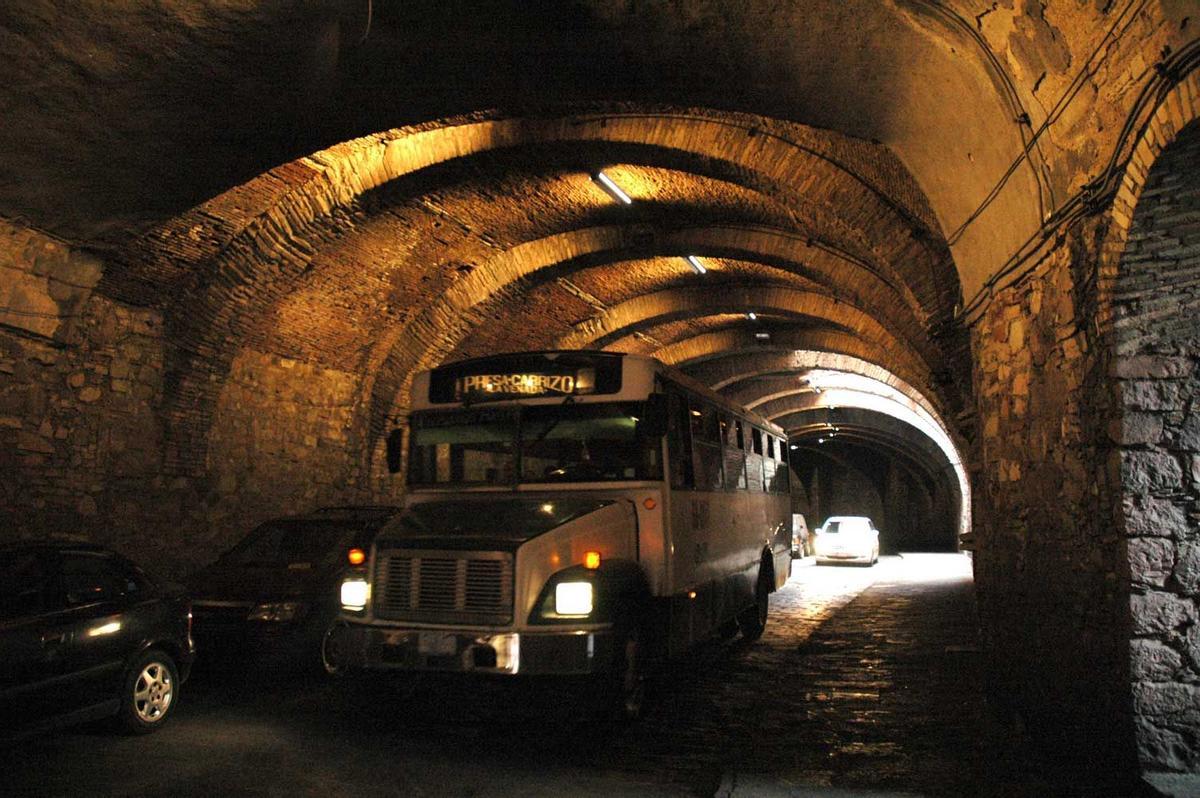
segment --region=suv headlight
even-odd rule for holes
[[[370,597],[370,586],[366,579],[361,577],[349,577],[342,581],[340,589],[340,599],[342,608],[347,611],[360,612],[365,609]]]
[[[591,582],[577,581],[561,582],[555,586],[555,614],[561,617],[585,617],[591,614],[593,610],[593,586]]]
[[[247,616],[247,620],[254,621],[285,622],[292,621],[302,614],[304,606],[301,602],[289,601],[285,602],[273,602],[259,604],[253,608]]]

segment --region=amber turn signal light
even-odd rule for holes
[[[347,556],[348,560],[351,565],[361,565],[365,560],[365,551],[359,548],[351,548],[348,552]]]
[[[599,568],[601,563],[601,556],[599,551],[586,551],[584,558],[584,564],[586,568],[594,570]]]

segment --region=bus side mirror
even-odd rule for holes
[[[651,394],[648,398],[645,415],[640,425],[643,433],[648,437],[655,438],[660,437],[666,433],[667,429],[668,411],[667,396],[663,394]]]
[[[401,467],[403,444],[403,429],[395,428],[386,436],[386,460],[388,471],[392,474],[400,472]]]

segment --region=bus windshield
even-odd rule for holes
[[[578,403],[515,407],[468,409],[413,414],[408,482],[413,485],[551,483],[662,479],[660,438],[646,435],[642,427],[644,402]]]

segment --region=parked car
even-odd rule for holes
[[[804,557],[811,553],[809,541],[810,541],[810,533],[804,514],[794,513],[792,515],[793,522],[792,527],[792,557],[795,559]]]
[[[190,608],[182,589],[154,579],[129,560],[108,549],[89,544],[41,542],[0,545],[0,716],[8,720],[0,727],[0,738],[12,739],[59,726],[111,717],[128,733],[147,733],[159,729],[172,715],[193,660],[194,650],[190,634]]]
[[[261,664],[288,664],[334,672],[337,668],[325,648],[326,634],[338,614],[340,574],[345,567],[361,564],[376,533],[400,508],[390,506],[326,507],[305,515],[280,518],[263,523],[189,582],[195,617],[194,634],[205,660],[254,660]]]
[[[873,566],[878,561],[879,553],[879,533],[870,518],[857,516],[835,516],[827,519],[823,525],[817,529],[814,550],[817,565],[833,562],[855,562]]]

